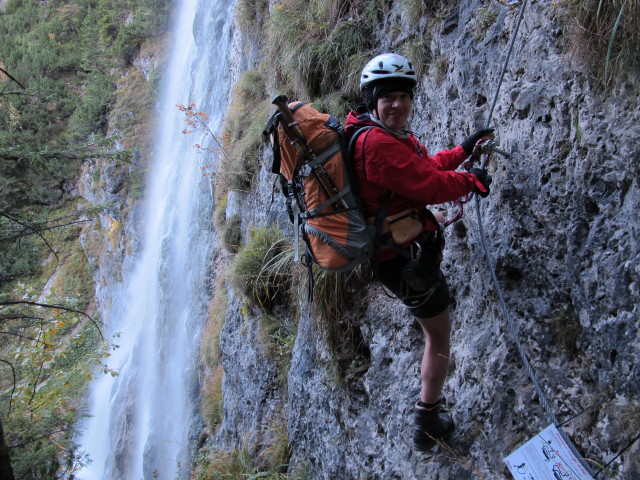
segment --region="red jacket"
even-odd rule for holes
[[[456,200],[478,188],[482,191],[486,190],[473,174],[454,171],[468,156],[461,146],[439,152],[433,156],[429,156],[425,147],[412,135],[405,139],[397,138],[381,128],[373,128],[361,134],[357,139],[353,154],[354,168],[359,194],[363,200],[370,216],[375,216],[380,206],[385,189],[394,192],[384,215],[388,216],[412,208],[420,210],[427,206]],[[351,134],[360,126],[377,125],[366,116],[351,111],[347,118],[346,126]],[[393,251],[385,250],[379,256],[380,260],[391,258],[397,254]],[[426,219],[423,230],[435,230],[435,225]]]

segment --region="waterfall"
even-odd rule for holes
[[[180,0],[177,7],[172,47],[160,102],[157,137],[146,189],[141,246],[128,271],[122,271],[123,285],[101,285],[109,296],[110,308],[100,308],[108,336],[119,346],[108,360],[108,366],[118,371],[117,377],[97,373],[89,388],[89,417],[80,426],[79,448],[90,455],[92,463],[77,474],[77,478],[88,480],[105,479],[129,480],[148,479],[188,479],[192,433],[199,420],[197,356],[201,327],[206,319],[209,289],[208,282],[213,236],[211,224],[213,194],[209,179],[202,177],[201,164],[213,162],[210,157],[205,159],[193,145],[207,140],[180,133],[185,128],[184,115],[175,105],[195,103],[199,109],[209,114],[211,131],[217,131],[225,114],[229,89],[228,67],[234,0]]]

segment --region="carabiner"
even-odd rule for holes
[[[412,243],[410,248],[411,260],[418,262],[421,257],[422,249],[422,247],[419,242],[414,240]],[[415,247],[415,252],[414,249],[414,245]]]

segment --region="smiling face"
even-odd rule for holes
[[[411,94],[401,91],[394,91],[385,94],[378,98],[376,111],[374,112],[379,120],[387,127],[392,130],[398,130],[404,127],[411,113],[412,103]]]

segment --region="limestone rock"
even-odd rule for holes
[[[480,202],[482,224],[507,309],[545,395],[561,423],[609,397],[596,408],[577,417],[564,427],[585,457],[604,464],[636,434],[622,419],[622,412],[638,412],[638,301],[640,294],[639,216],[640,115],[637,88],[622,80],[605,92],[587,78],[580,62],[565,50],[550,1],[531,0],[491,118],[487,118],[519,10],[498,5],[495,23],[483,30],[474,32],[475,12],[483,2],[467,0],[432,33],[432,54],[448,66],[442,78],[424,77],[416,96],[412,126],[432,153],[455,146],[476,128],[488,124],[495,126],[501,147],[513,155],[508,159],[496,157],[489,168],[494,180],[491,196]],[[312,479],[433,479],[510,478],[502,459],[550,423],[524,367],[496,294],[482,248],[475,204],[468,204],[461,222],[448,229],[444,268],[453,296],[453,354],[445,394],[457,428],[448,447],[417,455],[411,448],[411,406],[418,395],[422,334],[397,300],[390,299],[374,284],[358,298],[367,306],[354,329],[361,336],[366,365],[340,381],[333,376],[332,354],[311,312],[302,305],[285,396],[267,382],[273,368],[250,341],[253,322],[239,318],[237,301],[231,302],[221,342],[226,375],[225,394],[224,445],[239,445],[240,439],[259,431],[261,422],[278,401],[286,410],[292,454],[290,470],[305,467]],[[272,179],[262,171],[258,188],[245,199],[250,223],[277,217],[277,209],[269,202]],[[638,478],[638,444],[611,465],[622,478]],[[384,25],[391,30],[394,17]],[[248,331],[238,334],[241,323]]]

